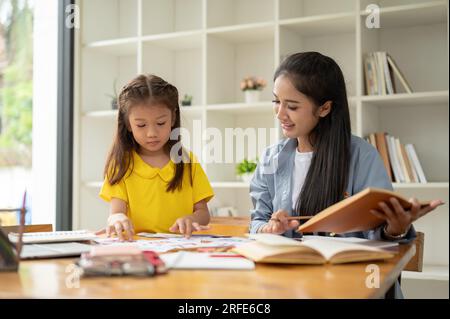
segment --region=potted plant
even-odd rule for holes
[[[262,91],[266,85],[267,84],[265,80],[261,78],[259,78],[252,76],[251,76],[244,78],[241,82],[240,87],[243,92],[244,92],[245,96],[245,100],[247,103],[251,103],[258,102],[259,100],[260,91]]]
[[[191,106],[192,104],[192,99],[193,97],[191,95],[185,94],[181,102],[182,106]]]
[[[257,166],[257,160],[255,161],[245,159],[239,163],[236,167],[236,171],[237,175],[241,178],[242,181],[246,182],[250,182],[250,181]]]
[[[114,110],[118,109],[118,96],[116,84],[117,84],[117,79],[115,79],[113,83],[113,94],[107,94],[107,96],[111,98],[111,108]]]

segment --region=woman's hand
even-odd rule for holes
[[[273,213],[267,225],[264,226],[261,230],[262,233],[282,234],[287,231],[298,227],[300,223],[296,220],[288,220],[287,217],[289,216],[287,212],[283,210],[278,210],[277,212]]]
[[[116,234],[120,241],[130,240],[129,241],[133,240],[134,228],[130,219],[125,214],[121,213],[114,213],[109,216],[107,226],[106,228],[96,232],[96,236],[101,234],[106,233],[107,237],[110,237]]]
[[[432,200],[429,205],[422,207],[416,198],[408,200],[413,204],[410,210],[405,211],[397,199],[392,197],[389,201],[393,209],[385,202],[379,202],[378,205],[380,209],[375,210],[371,210],[371,213],[380,218],[385,220],[387,224],[386,231],[387,235],[396,236],[406,233],[409,229],[414,221],[437,208],[439,205],[445,204],[440,200]]]
[[[177,219],[173,225],[169,228],[169,231],[174,232],[178,232],[185,235],[186,238],[190,238],[193,231],[198,231],[205,230],[209,229],[209,226],[201,225],[197,222],[193,221],[192,217],[186,216],[188,217],[182,217]]]

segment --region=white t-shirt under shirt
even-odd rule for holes
[[[307,152],[301,153],[296,149],[295,161],[294,166],[293,181],[292,186],[293,184],[292,199],[292,207],[294,210],[299,196],[305,181],[311,162],[313,156],[313,152]]]

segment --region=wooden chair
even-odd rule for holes
[[[416,246],[416,252],[415,256],[411,259],[404,269],[405,271],[409,271],[422,272],[423,264],[424,239],[424,233],[420,232],[416,232],[416,236],[417,236],[414,242]]]
[[[424,239],[424,233],[420,232],[416,232],[416,237],[414,243],[416,246],[416,253],[403,270],[406,271],[422,272],[423,264]],[[393,285],[388,291],[385,296],[386,299],[395,299],[395,285]],[[401,283],[401,274],[398,278],[399,285]]]
[[[248,229],[250,220],[248,217],[212,217],[209,225],[210,229],[208,230],[196,232],[196,234],[226,234],[230,236],[242,236],[247,233],[248,233]]]

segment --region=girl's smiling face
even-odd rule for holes
[[[149,153],[153,153],[161,151],[170,138],[171,130],[174,123],[175,119],[170,109],[165,104],[138,104],[140,105],[135,105],[130,108],[128,119],[129,121],[129,129],[132,133],[134,138],[140,146],[142,152]]]
[[[284,135],[289,138],[308,137],[313,129],[316,127],[321,117],[326,116],[330,110],[330,105],[325,105],[318,108],[312,100],[307,96],[298,91],[287,76],[281,75],[274,81],[274,110],[280,123]]]

